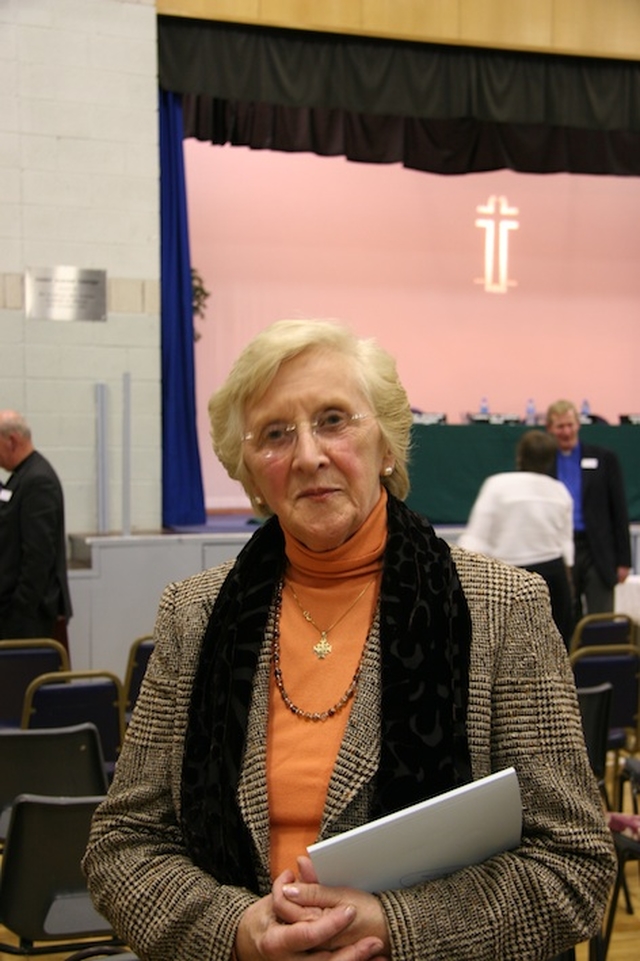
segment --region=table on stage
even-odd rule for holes
[[[532,428],[521,425],[472,424],[468,425],[414,424],[409,468],[411,489],[407,502],[409,506],[428,517],[433,524],[455,525],[466,524],[470,510],[483,480],[492,474],[515,469],[515,454],[517,442],[523,432]],[[640,427],[631,425],[615,426],[595,424],[582,427],[580,433],[582,441],[609,448],[618,454],[624,475],[630,521],[640,522]]]

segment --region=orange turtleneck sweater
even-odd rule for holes
[[[387,528],[386,517],[386,494],[384,490],[377,505],[359,530],[339,548],[320,553],[311,551],[285,532],[287,565],[279,626],[280,660],[283,684],[291,701],[306,713],[323,712],[336,704],[347,690],[359,664],[378,598]],[[271,850],[271,873],[274,878],[287,867],[296,871],[296,857],[306,853],[306,846],[316,840],[330,777],[344,733],[353,698],[335,716],[316,722],[294,715],[283,701],[272,672],[267,737],[267,786],[269,802]],[[327,634],[332,650],[324,659],[319,659],[312,649],[320,639],[320,631],[306,620],[291,591],[291,587],[320,629],[326,630],[341,618]],[[365,594],[348,610],[365,586]]]

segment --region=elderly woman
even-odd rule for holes
[[[283,321],[262,332],[245,349],[210,405],[214,449],[230,475],[240,480],[257,511],[268,519],[234,561],[169,586],[162,597],[156,627],[156,645],[108,797],[97,812],[84,864],[95,904],[144,961],[247,961],[312,958],[316,961],[545,959],[592,935],[599,926],[614,869],[612,849],[586,754],[570,669],[541,578],[463,550],[449,550],[425,520],[404,507],[411,412],[392,359],[374,343],[329,322]],[[370,892],[319,884],[305,850],[312,843],[513,764],[518,775],[524,807],[522,845],[479,864],[408,888]]]

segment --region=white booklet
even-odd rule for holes
[[[517,847],[521,840],[522,808],[518,780],[514,768],[510,767],[328,839],[309,845],[308,852],[321,884],[353,887],[371,892],[401,888],[446,875],[467,866],[479,863],[494,855]]]

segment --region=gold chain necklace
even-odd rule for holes
[[[320,641],[314,645],[313,650],[319,660],[326,658],[332,651],[332,646],[328,640],[328,635],[355,607],[374,581],[368,582],[352,603],[327,629],[323,630],[317,625],[310,612],[304,608],[290,582],[287,582],[292,595],[305,620],[313,626],[320,633]]]
[[[279,629],[282,598],[282,581],[280,583],[276,600],[275,622],[272,645],[272,656],[274,667],[275,682],[282,699],[287,708],[297,717],[314,722],[322,722],[334,716],[347,704],[354,694],[361,674],[365,645],[364,646],[356,670],[346,691],[333,706],[322,712],[308,712],[298,707],[290,698],[285,688],[280,663]]]

